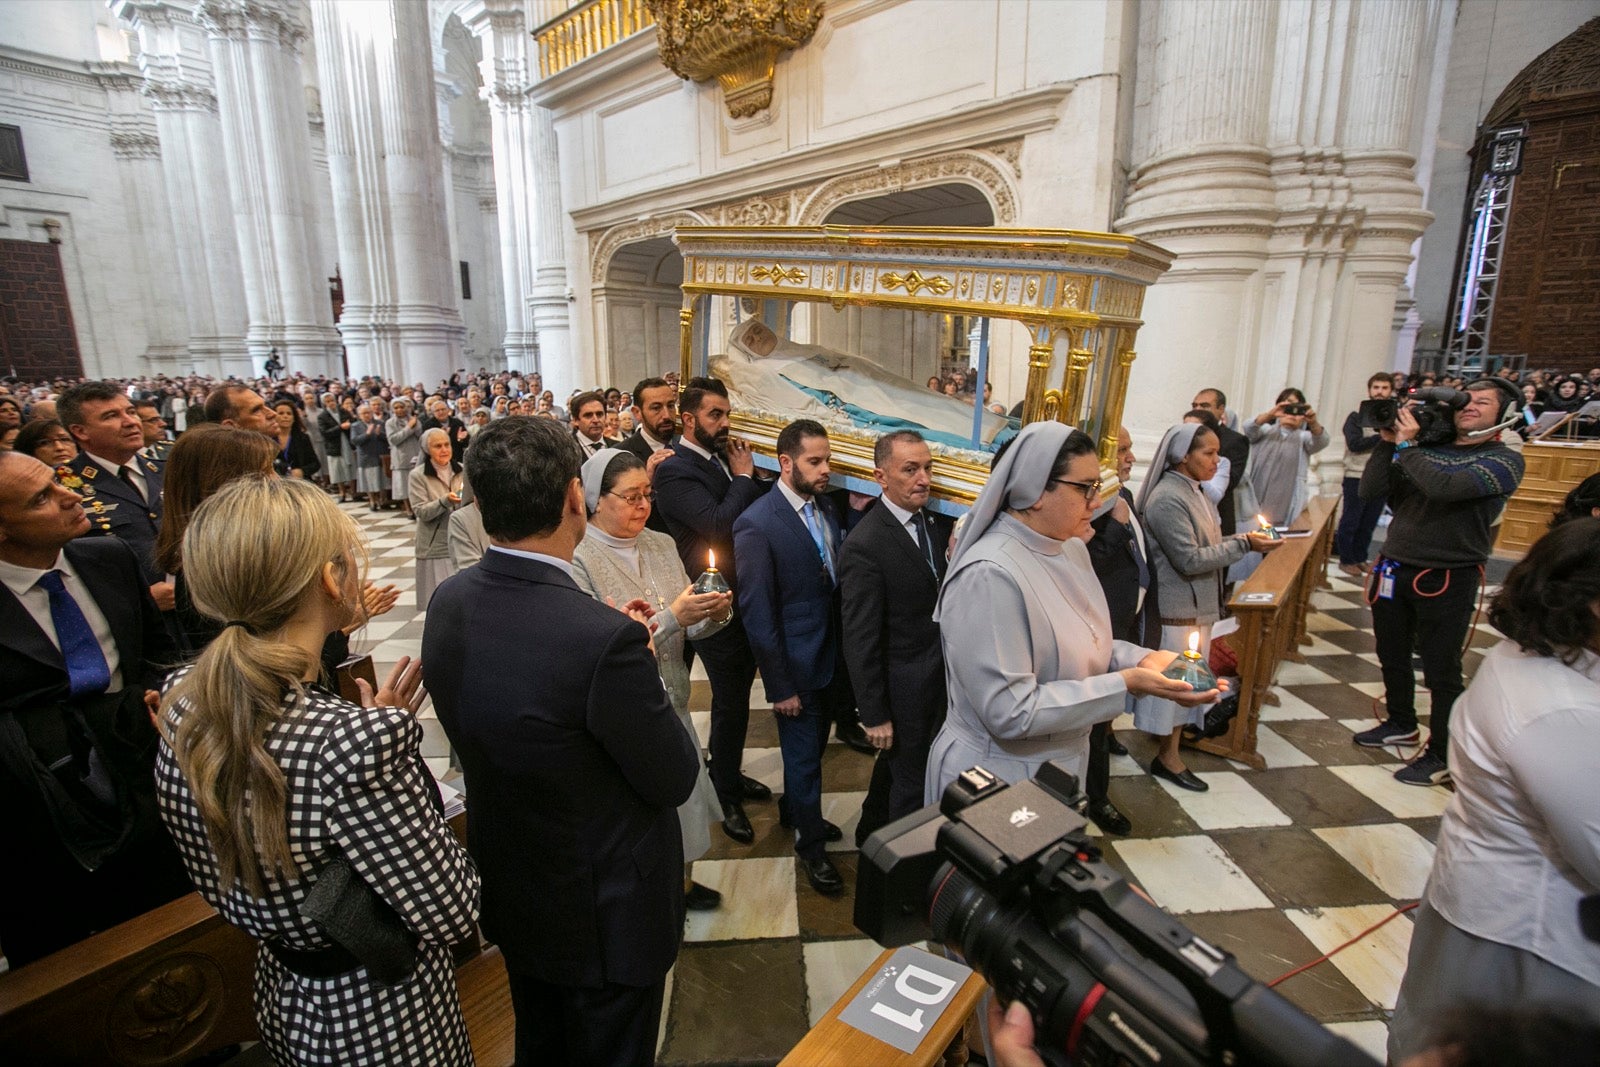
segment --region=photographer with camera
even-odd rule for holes
[[[1432,701],[1431,736],[1427,749],[1394,775],[1404,785],[1439,785],[1450,779],[1446,759],[1450,711],[1463,689],[1462,657],[1486,560],[1493,544],[1493,525],[1522,478],[1523,458],[1500,441],[1498,430],[1515,407],[1510,388],[1486,378],[1467,385],[1465,393],[1445,389],[1423,390],[1396,413],[1394,425],[1383,430],[1362,475],[1359,494],[1363,502],[1387,497],[1394,516],[1368,588],[1389,718],[1354,736],[1355,743],[1368,747],[1415,744],[1419,739],[1411,657],[1417,648]]]
[[[1306,483],[1309,456],[1326,448],[1331,438],[1302,391],[1291,387],[1280,391],[1274,407],[1260,414],[1242,428],[1251,445],[1247,477],[1261,514],[1274,525],[1286,526],[1297,518],[1306,505],[1309,495]],[[1240,523],[1250,522],[1253,516],[1246,515],[1239,518]]]
[[[1342,429],[1346,450],[1344,458],[1343,509],[1335,538],[1335,549],[1338,555],[1340,572],[1359,578],[1369,572],[1368,553],[1373,534],[1387,500],[1381,496],[1371,500],[1362,500],[1359,491],[1361,475],[1372,452],[1382,440],[1374,428],[1374,420],[1365,416],[1374,410],[1373,402],[1387,402],[1398,407],[1398,403],[1392,399],[1394,392],[1393,378],[1388,372],[1378,372],[1368,378],[1368,400],[1347,416]]]

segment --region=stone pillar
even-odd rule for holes
[[[125,219],[132,259],[123,277],[136,288],[147,341],[142,357],[153,372],[176,376],[190,374],[191,366],[179,269],[172,237],[174,230],[164,187],[160,147],[154,115],[140,101],[141,79],[124,64],[90,64],[100,84],[106,89],[111,121],[110,139],[125,204],[130,206]]]
[[[116,0],[114,11],[137,31],[144,93],[153,107],[160,149],[160,159],[188,325],[188,359],[199,373],[247,376],[252,372],[245,341],[247,318],[240,265],[224,163],[223,137],[203,31],[193,17],[192,4],[174,0]]]
[[[1246,375],[1242,355],[1251,349],[1262,298],[1259,276],[1276,212],[1267,150],[1268,112],[1277,6],[1248,0],[1187,0],[1142,6],[1130,191],[1116,229],[1145,238],[1179,254],[1177,261],[1146,298],[1147,321],[1140,333],[1141,366],[1195,368],[1184,374],[1143,375],[1129,397],[1126,421],[1148,434],[1170,423],[1187,407],[1195,389],[1214,384],[1234,397]]]
[[[459,10],[463,21],[484,42],[483,93],[490,105],[507,327],[505,349],[510,367],[541,371],[547,387],[557,392],[598,381],[596,360],[582,358],[572,345],[566,239],[556,141],[551,112],[529,101],[537,63],[520,0],[474,0]]]
[[[446,196],[434,98],[432,54],[426,5],[405,0],[372,0],[356,4],[314,0],[312,6],[345,303],[340,325],[352,375],[375,374],[431,387],[458,368],[465,332],[455,299],[446,220]]]
[[[300,72],[300,46],[306,33],[288,0],[199,0],[195,14],[209,35],[249,321],[246,339],[254,369],[262,374],[271,349],[276,349],[287,370],[313,376],[339,372],[339,342],[322,276],[314,220],[310,138]]]
[[[1345,171],[1349,178],[1352,201],[1365,215],[1349,258],[1357,279],[1345,378],[1389,368],[1393,321],[1399,299],[1402,317],[1411,297],[1407,281],[1414,264],[1415,245],[1433,216],[1423,208],[1424,194],[1416,175],[1417,160],[1413,157],[1413,117],[1420,103],[1427,104],[1431,62],[1438,53],[1439,36],[1450,31],[1437,0],[1414,3],[1357,5],[1351,53],[1350,90],[1345,125]]]

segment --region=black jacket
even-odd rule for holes
[[[709,460],[683,446],[679,437],[670,442],[675,455],[661,463],[654,475],[655,508],[661,512],[691,581],[707,568],[708,552],[715,551],[718,568],[733,589],[737,589],[732,530],[735,519],[767,488],[752,477],[729,477],[719,463]]]
[[[1244,435],[1224,425],[1219,428],[1219,454],[1230,461],[1230,469],[1228,487],[1218,507],[1223,536],[1232,535],[1237,529],[1236,503],[1237,499],[1237,489],[1245,477],[1250,449],[1250,440]]]
[[[490,549],[482,561],[440,585],[429,606],[423,641],[424,676],[445,731],[460,757],[469,801],[468,848],[482,875],[482,929],[502,949],[509,971],[560,986],[649,985],[663,978],[676,956],[683,925],[682,842],[676,808],[691,795],[699,768],[699,752],[669,702],[643,627],[583,593],[567,574],[552,565]]]
[[[945,672],[938,624],[933,620],[950,536],[949,520],[928,512],[936,571],[929,567],[920,547],[887,507],[879,501],[862,514],[841,547],[839,558],[844,653],[862,722],[870,727],[893,721],[897,740],[929,739],[943,719],[947,701]]]
[[[9,590],[0,586],[0,791],[0,850],[14,876],[0,879],[0,940],[14,968],[189,892],[191,886],[155,806],[154,763],[158,737],[142,699],[147,689],[155,689],[178,655],[132,551],[118,539],[81,538],[63,549],[111,628],[123,683],[122,693],[73,698],[64,659],[29,612]],[[115,787],[115,804],[97,804],[80,786],[72,768],[87,764],[90,746]],[[50,765],[71,757],[54,775]]]
[[[1150,648],[1158,648],[1161,628],[1155,565],[1149,552],[1147,531],[1142,530],[1146,542],[1138,546],[1146,562],[1148,577],[1145,599],[1141,608],[1138,601],[1139,581],[1138,566],[1135,556],[1135,532],[1132,524],[1125,525],[1114,520],[1112,513],[1108,511],[1090,523],[1096,533],[1087,545],[1091,563],[1105,595],[1114,637]],[[1119,493],[1132,512],[1134,501],[1131,492],[1124,488]]]

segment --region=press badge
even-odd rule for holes
[[[1394,577],[1397,566],[1392,560],[1384,560],[1379,569],[1377,598],[1388,600],[1393,598],[1394,588]]]

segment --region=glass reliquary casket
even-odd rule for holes
[[[1097,441],[1109,493],[1116,446],[1145,290],[1170,266],[1170,252],[1124,235],[1054,230],[824,226],[820,227],[679,227],[674,236],[682,258],[681,379],[712,373],[730,388],[733,433],[753,443],[758,463],[775,468],[775,442],[783,426],[797,418],[815,418],[830,431],[834,484],[872,493],[873,446],[878,436],[899,428],[917,428],[930,442],[934,457],[934,507],[957,514],[971,504],[987,478],[992,453],[1027,423],[1052,418],[1082,428]],[[972,367],[981,393],[950,396],[936,390],[948,371]]]

